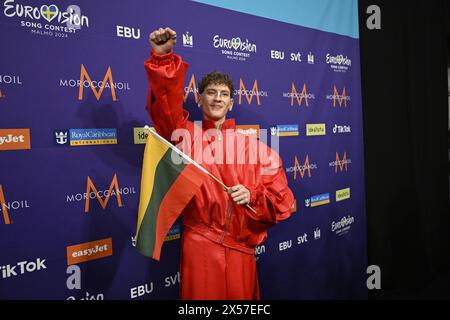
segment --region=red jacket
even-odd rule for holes
[[[225,164],[215,163],[202,165],[214,175],[229,187],[240,184],[244,185],[251,193],[250,205],[257,211],[256,215],[243,206],[237,205],[218,183],[211,179],[204,183],[198,192],[184,210],[184,224],[212,241],[253,255],[255,246],[261,244],[267,237],[266,229],[281,220],[288,218],[292,214],[291,209],[294,199],[292,192],[288,186],[285,172],[278,154],[261,142],[249,137],[244,137],[235,131],[235,119],[227,119],[223,124],[220,132],[216,130],[212,122],[204,120],[201,128],[188,119],[189,113],[183,108],[184,80],[188,64],[182,60],[180,56],[171,53],[164,55],[157,55],[152,52],[151,57],[144,62],[149,83],[149,89],[146,108],[158,133],[170,141],[174,129],[185,129],[193,135],[195,130],[202,134],[207,130],[213,134],[217,140],[200,141],[202,153],[214,158],[216,150],[210,147],[213,143],[223,143],[225,159],[230,146],[234,146],[233,164]],[[270,158],[265,157],[253,164],[238,164],[237,159],[244,151],[246,155],[258,148],[271,152]],[[243,138],[244,143],[236,143],[235,138]],[[270,164],[264,164],[269,159],[273,159]],[[264,172],[273,174],[261,174]]]

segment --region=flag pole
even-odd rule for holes
[[[225,184],[212,174],[195,161],[179,149],[157,133],[156,130],[151,130],[149,126],[145,125],[144,129],[155,136],[184,159],[198,168],[203,172],[209,176],[223,187],[225,191],[229,192],[227,191],[231,188],[225,185]],[[246,207],[255,214],[257,213],[255,209],[253,209],[247,202]]]

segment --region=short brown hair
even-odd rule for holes
[[[230,90],[231,97],[233,96],[234,88],[233,82],[231,78],[228,74],[223,73],[219,71],[215,71],[211,72],[206,75],[199,81],[198,86],[199,93],[202,94],[206,87],[211,84],[222,84],[227,86]]]

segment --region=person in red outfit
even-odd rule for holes
[[[212,179],[204,183],[183,211],[183,229],[180,268],[181,281],[180,292],[180,299],[260,299],[254,248],[267,239],[267,228],[291,216],[294,199],[292,192],[289,188],[281,160],[276,152],[260,141],[237,133],[234,119],[226,119],[226,114],[233,104],[233,83],[228,75],[218,72],[209,73],[199,83],[200,98],[198,103],[204,113],[201,127],[188,119],[190,114],[183,108],[183,92],[185,75],[188,65],[180,56],[173,53],[173,48],[176,42],[176,32],[169,28],[160,28],[150,33],[149,40],[152,49],[149,59],[144,62],[149,84],[146,108],[158,133],[174,143],[184,141],[184,146],[191,147],[203,156],[203,162],[197,161],[230,188],[226,193],[223,187]],[[201,141],[195,138],[195,132],[201,132]],[[182,138],[176,133],[181,130],[187,133]],[[249,159],[255,154],[259,155],[256,162]],[[247,208],[247,203],[257,212],[255,213]]]

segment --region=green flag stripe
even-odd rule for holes
[[[158,188],[153,188],[153,191],[138,233],[136,241],[136,248],[143,254],[150,257],[152,256],[154,248],[156,236],[156,223],[160,205],[166,194],[172,185],[186,165],[185,163],[177,164],[173,163],[171,156],[171,149],[169,148],[157,166],[154,179],[154,185],[158,185]]]

